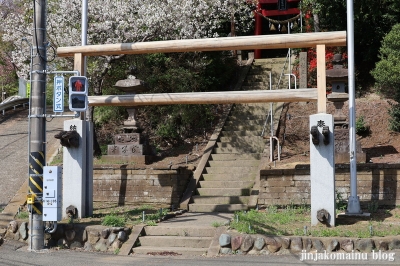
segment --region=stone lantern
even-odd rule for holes
[[[128,119],[124,121],[123,127],[124,133],[115,135],[114,140],[115,144],[111,145],[108,145],[108,154],[105,159],[112,161],[117,161],[123,163],[128,163],[132,162],[139,163],[148,163],[150,157],[148,156],[151,152],[150,146],[143,142],[139,132],[138,134],[139,124],[136,115],[138,110],[134,107],[127,107]],[[117,81],[114,86],[123,92],[127,95],[133,95],[146,91],[147,89],[143,81],[138,79],[134,75],[129,75],[127,79]]]
[[[348,127],[347,118],[343,113],[342,110],[344,104],[348,99],[348,91],[347,87],[348,77],[348,69],[343,69],[343,62],[341,54],[335,54],[332,63],[334,64],[332,69],[326,70],[326,80],[332,84],[332,93],[327,96],[328,100],[332,102],[335,106],[334,121],[335,128],[339,127],[346,128]]]
[[[326,80],[332,84],[332,93],[327,96],[328,101],[333,102],[335,109],[335,113],[333,114],[335,130],[334,132],[335,142],[335,163],[349,163],[350,160],[349,155],[349,132],[347,118],[342,111],[344,104],[348,99],[348,89],[347,85],[348,81],[348,69],[343,68],[342,54],[335,54],[332,63],[334,64],[332,69],[326,70]],[[356,144],[357,160],[358,163],[366,163],[366,154],[362,150],[361,145],[357,140]]]
[[[140,93],[146,91],[146,88],[144,83],[142,80],[136,79],[136,77],[132,75],[129,75],[127,79],[117,81],[115,85],[114,86],[127,95],[131,95],[133,96],[138,93]],[[139,127],[137,120],[136,113],[137,115],[137,109],[134,107],[128,107],[127,109],[128,115],[128,119],[124,121],[124,132],[127,133],[133,133],[138,131],[138,127]]]

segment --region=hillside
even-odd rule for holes
[[[362,151],[367,154],[367,161],[375,163],[396,163],[400,162],[400,157],[399,153],[400,147],[399,133],[389,131],[389,118],[388,111],[391,100],[384,99],[375,94],[368,94],[364,96],[356,99],[356,118],[363,116],[366,123],[370,128],[370,134],[363,136],[357,136],[357,140],[361,143]],[[291,103],[286,105],[281,117],[281,122],[278,135],[283,144],[281,157],[282,163],[292,163],[296,162],[309,163],[309,115],[316,113],[317,109],[317,105],[313,102],[307,103]],[[333,114],[334,110],[333,104],[328,102],[328,113]],[[348,102],[346,102],[343,108],[343,113],[348,116]]]

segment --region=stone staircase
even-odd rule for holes
[[[146,226],[138,232],[138,241],[139,245],[135,245],[132,249],[133,255],[138,254],[161,255],[206,255],[214,256],[218,254],[219,250],[218,240],[221,233],[226,231],[226,227],[220,225],[227,225],[232,218],[232,214],[222,213],[202,213],[202,214],[186,212],[182,215],[167,220],[160,223],[156,226]],[[218,249],[214,250],[217,243]],[[132,247],[133,243],[129,246]],[[126,255],[130,253],[129,251]]]
[[[269,125],[270,121],[269,115],[271,103],[256,103],[254,104],[238,104],[234,105],[224,125],[208,162],[199,180],[199,184],[195,195],[192,196],[192,202],[189,206],[189,212],[231,212],[250,209],[255,207],[257,201],[250,201],[253,187],[258,177],[260,162],[263,155],[268,157],[269,149],[266,149],[267,142],[262,136],[269,136],[270,129]],[[242,90],[269,90],[269,71],[272,71],[272,78],[277,80],[284,63],[284,59],[272,59],[266,60],[262,59],[254,62],[242,86]],[[275,116],[279,119],[282,103],[275,103],[271,106],[274,110]],[[273,127],[277,128],[278,123],[276,121]],[[268,124],[264,127],[266,120]]]

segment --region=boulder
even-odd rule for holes
[[[77,241],[75,241],[70,245],[70,249],[73,249],[82,248],[82,246],[81,242]]]
[[[377,250],[386,251],[389,249],[389,244],[387,240],[377,240],[376,239],[375,244]]]
[[[361,252],[368,253],[372,252],[372,251],[375,247],[374,243],[372,239],[361,239],[357,240],[355,245],[355,249],[359,250]]]
[[[327,248],[327,252],[335,251],[338,250],[339,244],[339,242],[335,239],[331,239],[328,244]]]
[[[120,231],[117,236],[117,239],[122,242],[126,241],[127,236],[125,232],[126,231]]]
[[[221,234],[219,238],[219,244],[221,247],[225,247],[230,245],[231,241],[231,236],[228,234]]]
[[[254,244],[254,240],[250,235],[246,235],[244,238],[241,246],[241,250],[245,252],[247,252],[252,248]]]
[[[305,251],[308,252],[311,250],[312,246],[312,240],[308,238],[303,238],[303,250],[307,250]]]
[[[224,255],[228,254],[232,254],[232,249],[228,247],[221,247],[220,252],[220,254],[226,254]]]
[[[231,247],[233,251],[235,251],[239,249],[242,243],[243,239],[243,237],[241,236],[236,236],[232,238],[231,239]]]
[[[312,241],[312,245],[315,250],[319,253],[323,252],[325,249],[324,245],[321,240],[317,239],[313,239]]]
[[[19,228],[19,232],[22,239],[25,240],[28,238],[27,222],[22,222]]]
[[[340,242],[340,245],[341,249],[348,253],[351,253],[354,249],[354,244],[353,240],[349,239],[345,239]]]
[[[108,228],[104,229],[101,231],[101,238],[106,239],[107,239],[110,233],[110,229]]]
[[[290,247],[292,252],[301,252],[303,249],[303,245],[302,238],[300,237],[293,237],[292,239],[291,237],[291,242]]]
[[[65,238],[68,240],[66,241],[72,242],[74,240],[76,232],[75,234],[75,230],[71,229],[73,230],[69,230],[65,231]]]
[[[10,221],[8,228],[9,231],[15,234],[16,233],[18,229],[18,225],[17,221],[13,220],[14,221]]]
[[[396,249],[400,249],[400,239],[395,238],[393,239],[389,242],[389,249],[391,250]]]
[[[254,249],[258,250],[262,250],[264,247],[265,246],[265,242],[264,238],[261,237],[257,237],[255,241],[254,242]]]

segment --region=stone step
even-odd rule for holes
[[[247,166],[259,166],[260,162],[259,160],[241,160],[237,159],[239,160],[227,160],[217,161],[209,160],[208,163],[210,167],[228,167]]]
[[[261,136],[261,131],[253,131],[246,130],[242,131],[221,131],[220,136],[226,137],[229,136]]]
[[[261,62],[255,63],[257,62],[253,61],[253,66],[252,64],[251,69],[264,69],[266,71],[270,70],[272,68],[268,67],[269,62]]]
[[[168,226],[146,226],[144,229],[146,237],[147,236],[165,236],[163,235],[172,236],[177,236],[200,237],[213,237],[215,233],[215,228],[210,226],[193,225],[191,226],[180,227]]]
[[[252,126],[257,125],[264,124],[265,120],[265,118],[263,119],[245,119],[250,117],[248,116],[242,116],[241,119],[231,120],[233,119],[227,119],[226,123],[225,121],[225,126],[232,126],[245,123],[246,125],[250,125]],[[263,116],[256,116],[259,117],[263,118]],[[234,117],[237,118],[237,116]],[[254,117],[256,117],[255,115]]]
[[[201,256],[206,254],[208,250],[208,248],[200,248],[178,247],[156,247],[141,246],[133,248],[133,254],[152,255],[164,255],[164,256],[169,253],[170,253],[170,255],[176,254],[188,256]]]
[[[198,188],[197,191],[199,196],[249,196],[250,194],[250,190],[252,189],[246,188]]]
[[[269,74],[253,74],[249,73],[246,78],[244,82],[249,82],[247,83],[256,82],[262,82],[269,83]]]
[[[260,136],[229,136],[225,137],[221,137],[219,138],[219,142],[224,143],[230,143],[234,144],[241,143],[256,143],[258,147],[258,145],[265,145],[266,141]]]
[[[222,148],[214,148],[213,151],[216,154],[224,154],[237,153],[241,154],[246,153],[258,153],[263,152],[263,148],[261,151],[260,148],[244,147],[235,148],[231,147],[224,147]]]
[[[201,248],[208,248],[213,238],[214,237],[193,237],[185,236],[181,237],[173,236],[167,236],[149,236],[139,237],[139,239],[141,246],[164,247],[180,247]]]
[[[223,173],[221,174],[230,173],[252,173],[258,170],[258,166],[240,166],[238,167],[205,167],[205,174],[212,174]]]
[[[227,180],[225,181],[199,181],[200,187],[201,188],[246,188],[250,188],[254,185],[254,181],[237,181]]]
[[[255,153],[251,154],[211,154],[210,159],[213,161],[224,161],[228,160],[232,161],[239,160],[260,160],[262,156],[262,154],[258,153]]]
[[[216,196],[202,196],[196,195],[192,197],[194,203],[197,204],[217,204],[221,205],[226,204],[248,204],[249,202],[250,196],[239,196],[235,197],[231,196],[230,197]]]
[[[238,141],[239,142],[217,142],[216,145],[215,149],[224,149],[230,151],[238,150],[242,152],[243,153],[247,153],[251,151],[253,151],[261,153],[265,147],[266,143],[263,142],[263,141],[251,143],[246,143]],[[232,152],[235,153],[237,152]]]
[[[247,125],[247,122],[246,124],[245,121],[241,124],[237,125],[238,124],[232,125],[223,126],[223,131],[240,131],[244,130],[255,131],[262,131],[263,127],[263,125],[262,123],[258,125]]]
[[[230,121],[235,121],[233,122],[241,121],[245,121],[250,120],[248,121],[254,120],[258,120],[265,121],[266,117],[268,114],[268,113],[264,115],[255,115],[243,114],[239,114],[239,112],[230,115],[226,120],[227,122]]]
[[[192,212],[231,212],[248,210],[248,205],[246,204],[189,204],[189,211]]]
[[[253,65],[265,65],[263,66],[270,64],[284,64],[286,60],[286,57],[278,57],[276,58],[269,58],[257,59],[253,61]]]
[[[256,176],[256,173],[254,172],[251,172],[247,173],[224,173],[206,174],[202,174],[202,178],[207,181],[221,181],[225,180],[236,181],[246,181],[246,180],[250,181],[254,181]]]

